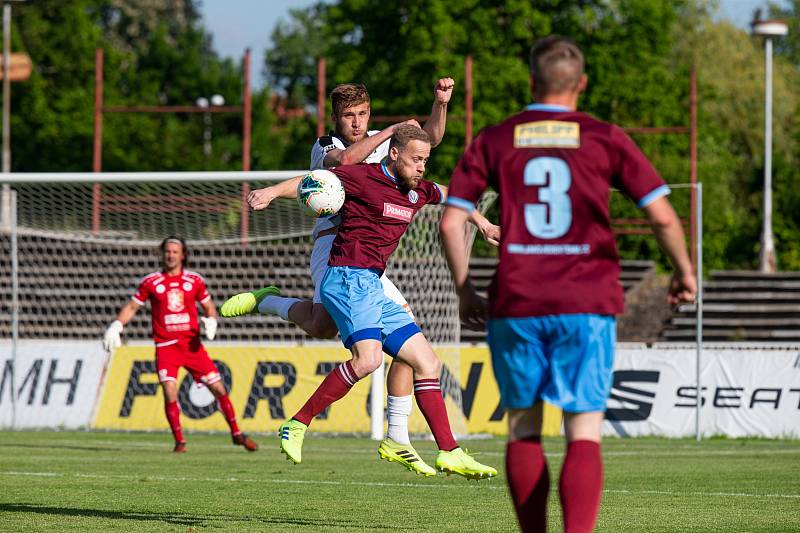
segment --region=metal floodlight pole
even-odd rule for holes
[[[768,37],[765,41],[765,105],[764,164],[764,190],[763,205],[764,213],[762,239],[762,245],[760,257],[760,268],[762,272],[775,272],[775,255],[772,224],[772,39]]]
[[[760,256],[760,271],[765,272],[776,272],[776,257],[773,234],[772,221],[772,49],[772,38],[788,35],[788,27],[784,22],[777,20],[754,20],[751,25],[753,35],[765,37],[765,98],[764,171],[763,226]]]

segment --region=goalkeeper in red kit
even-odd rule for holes
[[[206,314],[202,318],[207,339],[213,340],[217,329],[216,309],[202,277],[198,273],[183,269],[187,263],[188,251],[185,241],[179,237],[169,236],[159,245],[162,256],[162,269],[149,274],[143,278],[131,299],[120,311],[105,333],[103,343],[106,350],[112,351],[121,345],[120,335],[124,327],[141,307],[149,300],[151,304],[152,330],[156,351],[156,365],[159,379],[164,395],[166,416],[175,440],[174,452],[185,452],[186,444],[180,423],[180,410],[177,399],[177,374],[180,367],[186,368],[196,382],[205,385],[215,397],[220,411],[228,423],[234,444],[243,446],[249,451],[257,451],[258,444],[239,430],[234,409],[220,373],[201,343],[197,307],[198,302]]]

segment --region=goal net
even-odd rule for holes
[[[21,174],[4,176],[3,180],[16,194],[16,255],[18,259],[18,330],[20,339],[98,339],[144,275],[159,268],[158,243],[169,234],[185,237],[190,250],[188,268],[202,274],[218,306],[228,295],[276,283],[288,297],[312,298],[313,288],[308,269],[314,219],[305,216],[293,201],[277,200],[266,211],[250,212],[244,201],[248,192],[300,174],[305,171],[260,172],[98,173]],[[457,432],[464,433],[467,427],[461,412],[461,394],[458,358],[459,326],[457,302],[437,234],[441,207],[428,206],[419,213],[402,240],[386,271],[412,306],[416,319],[444,362],[443,386]],[[248,316],[226,321],[217,334],[217,341],[266,345],[271,343],[302,344],[312,342],[301,329],[274,316]],[[12,261],[0,261],[0,338],[10,338],[12,325]],[[12,256],[12,244],[8,186],[0,206],[0,255]],[[125,329],[125,340],[150,340],[150,314],[143,309]],[[425,431],[423,419],[412,423],[412,431]],[[488,196],[481,205],[485,208],[494,199]]]

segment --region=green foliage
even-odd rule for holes
[[[277,94],[286,95],[288,106],[312,109],[316,102],[316,58],[327,58],[327,87],[350,81],[364,82],[371,91],[374,115],[428,115],[434,81],[448,75],[456,80],[445,139],[433,154],[428,174],[446,182],[465,145],[464,59],[470,54],[474,60],[474,132],[519,110],[529,101],[527,60],[530,46],[538,38],[554,32],[573,37],[585,51],[590,84],[580,106],[599,118],[627,126],[684,126],[689,124],[689,71],[697,68],[699,92],[699,180],[705,184],[705,260],[708,268],[753,268],[756,263],[760,237],[763,172],[763,50],[761,41],[717,18],[713,0],[504,0],[342,0],[321,2],[307,10],[295,10],[272,34],[274,46],[266,52],[267,79]],[[197,0],[154,0],[145,4],[132,0],[41,0],[14,6],[13,48],[31,54],[35,68],[30,80],[12,85],[12,168],[17,171],[90,170],[92,150],[95,47],[105,48],[105,105],[192,104],[197,97],[221,93],[231,105],[241,104],[241,66],[217,56],[198,16]],[[212,115],[213,154],[203,156],[203,115],[105,114],[103,164],[105,170],[241,169],[242,121],[240,114]],[[774,70],[774,221],[779,267],[800,270],[800,195],[797,191],[800,100],[795,89],[800,85],[800,0],[769,6],[769,15],[789,21],[790,35],[777,40]],[[314,114],[280,123],[271,109],[271,91],[266,89],[253,95],[252,168],[306,168],[315,132]],[[687,135],[637,135],[633,136],[661,173],[671,183],[689,182],[689,145]],[[662,259],[651,236],[625,236],[619,240],[622,257]],[[613,197],[614,217],[636,218],[641,215],[628,201]],[[671,198],[682,218],[689,217],[688,192],[675,191]]]
[[[102,47],[105,53],[104,76],[104,102],[106,106],[155,105],[192,105],[198,97],[221,93],[229,106],[242,104],[242,74],[240,66],[218,57],[212,48],[210,38],[201,25],[195,0],[136,2],[132,0],[85,0],[81,2],[43,0],[14,8],[14,49],[28,52],[35,66],[31,80],[13,85],[12,132],[13,169],[17,171],[90,171],[92,158],[95,47]],[[203,114],[156,114],[106,113],[103,118],[103,167],[104,171],[220,169],[241,169],[242,148],[242,118],[240,114],[212,114],[212,152],[207,158],[203,153]],[[266,147],[279,135],[273,128],[274,120],[267,110],[265,94],[255,94],[252,149],[254,163],[276,166],[280,163]]]
[[[367,0],[341,0],[317,5],[312,16],[297,16],[276,35],[276,46],[268,55],[268,71],[285,74],[288,65],[305,65],[290,84],[292,95],[303,95],[305,105],[315,99],[313,61],[307,50],[328,58],[328,85],[357,80],[371,88],[374,114],[425,114],[431,101],[430,87],[438,76],[451,75],[457,82],[445,141],[434,153],[428,170],[433,177],[446,180],[463,148],[464,81],[463,60],[469,53],[474,59],[475,130],[515,112],[528,102],[527,53],[535,38],[555,32],[573,37],[584,49],[590,83],[580,107],[600,118],[626,126],[689,126],[689,72],[697,68],[699,92],[699,154],[698,179],[704,183],[704,255],[707,268],[752,268],[756,264],[761,223],[763,156],[763,55],[759,41],[715,17],[716,4],[706,0],[667,1],[663,0],[552,0],[544,2],[476,0],[408,2]],[[771,14],[791,21],[792,33],[775,48],[780,57],[775,63],[774,90],[775,227],[779,264],[783,269],[800,269],[800,215],[796,190],[799,105],[793,87],[798,87],[799,0],[792,0],[787,7],[771,7]],[[669,183],[689,182],[689,140],[687,134],[635,135],[636,141]],[[651,236],[624,236],[619,239],[621,256],[664,260]],[[629,202],[615,195],[611,210],[615,217],[633,218],[642,216]],[[671,199],[682,219],[690,218],[689,192],[675,190]],[[307,156],[298,152],[297,164],[305,163]]]

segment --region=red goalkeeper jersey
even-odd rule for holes
[[[191,271],[184,270],[176,276],[169,276],[163,272],[154,272],[144,277],[131,299],[142,306],[150,299],[152,320],[152,335],[157,346],[166,346],[187,339],[198,338],[200,333],[198,321],[197,303],[203,304],[211,298],[201,275]]]

